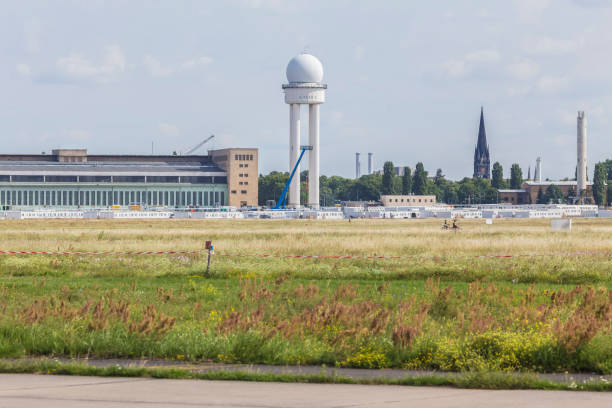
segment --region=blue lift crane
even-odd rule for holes
[[[285,202],[287,198],[287,193],[292,180],[306,150],[312,150],[312,146],[301,146],[301,152],[299,157],[292,171],[286,184],[279,200],[274,209],[285,209]]]

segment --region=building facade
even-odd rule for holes
[[[427,206],[436,204],[436,195],[381,195],[380,200],[385,207],[392,206]]]
[[[212,155],[167,156],[159,155],[88,155],[86,149],[56,149],[49,155],[0,155],[0,205],[4,208],[101,208],[115,206],[139,205],[150,207],[172,207],[177,208],[232,206],[229,192],[239,187],[220,164],[215,162]],[[257,172],[257,149],[247,149],[252,151],[255,175]],[[246,205],[257,205],[257,194],[246,201]]]
[[[248,148],[232,148],[212,151],[210,153],[213,160],[217,165],[227,173],[228,193],[228,205],[233,207],[258,206],[258,149]]]
[[[481,111],[477,143],[474,155],[474,169],[473,178],[483,178],[490,179],[490,162],[489,147],[487,141],[484,120],[483,109],[481,106]]]
[[[556,186],[562,191],[563,195],[571,201],[577,198],[577,181],[544,181],[540,182],[534,181],[525,181],[520,189],[502,189],[498,190],[500,203],[515,204],[536,204],[539,193],[545,194],[547,189],[552,185]],[[592,183],[587,183],[586,193],[584,195],[584,202],[588,204],[592,204]]]

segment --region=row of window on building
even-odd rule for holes
[[[69,182],[92,183],[170,183],[203,184],[227,184],[227,176],[132,176],[119,176],[105,175],[101,176],[69,175],[53,176],[31,175],[0,175],[0,182],[54,182],[67,183]]]
[[[0,190],[0,204],[4,206],[100,206],[105,207],[113,205],[127,205],[135,203],[156,206],[211,206],[225,205],[225,191],[129,191],[117,190],[111,191],[89,190]]]
[[[254,155],[252,154],[235,154],[235,160],[249,161],[253,161],[254,159]]]

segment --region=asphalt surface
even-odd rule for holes
[[[612,404],[612,393],[552,391],[505,391],[467,390],[437,387],[375,386],[324,384],[269,383],[222,381],[176,380],[138,378],[110,378],[21,374],[0,374],[0,407],[17,407],[21,408],[40,407],[52,408],[95,407],[231,407],[239,408],[314,407],[330,408],[367,407],[496,407],[553,407],[558,408],[582,406],[592,408],[610,408]]]

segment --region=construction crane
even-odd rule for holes
[[[186,152],[185,155],[189,155],[193,153],[209,141],[215,137],[215,135],[213,134],[199,143],[194,147]]]
[[[277,204],[273,209],[285,209],[285,202],[287,198],[287,193],[289,189],[291,182],[300,163],[304,154],[308,150],[312,150],[312,146],[301,146],[301,152],[297,161],[287,181],[283,191],[279,200]]]

